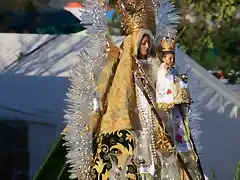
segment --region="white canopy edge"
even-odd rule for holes
[[[216,78],[205,69],[189,57],[188,56],[187,62],[192,68],[192,72],[203,81],[210,87],[230,101],[234,104],[240,108],[240,96],[236,93],[233,91],[223,83]]]
[[[77,34],[56,36],[48,35],[26,34],[0,34],[0,43],[2,44],[0,47],[0,87],[1,94],[0,99],[0,117],[14,120],[18,119],[51,124],[62,123],[63,110],[66,104],[63,101],[68,90],[69,82],[67,77],[69,76],[69,70],[75,65],[78,60],[78,54],[86,39],[85,31]],[[228,87],[221,83],[203,68],[190,58],[185,58],[186,62],[192,66],[192,72],[205,83],[207,88],[211,88],[226,99],[240,108],[240,97]],[[124,37],[113,37],[114,40],[119,46],[124,38]],[[17,59],[20,53],[25,54],[30,54],[24,56],[18,62]],[[34,49],[45,42],[46,44],[37,50],[31,53]]]

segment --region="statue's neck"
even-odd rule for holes
[[[143,59],[146,60],[147,58],[147,56],[139,56],[139,59]]]

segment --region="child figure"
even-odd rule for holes
[[[164,121],[169,134],[170,134],[175,144],[177,150],[182,156],[186,164],[194,179],[202,179],[197,162],[197,155],[194,149],[193,143],[191,137],[188,120],[188,109],[191,103],[190,94],[187,85],[187,74],[179,75],[177,71],[174,67],[175,63],[175,57],[176,39],[169,37],[165,37],[160,41],[162,48],[162,62],[158,70],[156,89],[156,99],[159,110],[163,110],[167,113],[167,117]]]
[[[189,92],[187,88],[187,80],[186,82],[187,76],[185,75],[179,76],[178,73],[174,67],[175,61],[175,54],[176,40],[169,37],[167,37],[161,40],[162,52],[162,60],[163,62],[158,69],[158,73],[156,89],[156,98],[157,104],[159,109],[162,109],[168,113],[170,113],[171,120],[169,119],[167,124],[171,123],[172,129],[172,135],[174,139],[179,151],[184,152],[190,151],[191,147],[186,137],[188,130],[188,128],[184,126],[184,122],[187,117],[185,111],[185,107],[190,104],[190,96]],[[179,138],[182,137],[182,139]]]

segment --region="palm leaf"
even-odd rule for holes
[[[39,171],[36,175],[33,180],[68,180],[70,175],[68,172],[69,167],[68,166],[66,163],[67,159],[66,158],[67,153],[66,149],[67,148],[62,145],[66,142],[63,140],[63,136],[65,135],[60,135],[60,136],[53,148],[47,157],[45,161],[42,166],[41,166]]]

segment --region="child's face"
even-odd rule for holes
[[[166,65],[170,67],[174,65],[175,63],[175,55],[170,53],[166,54],[163,56],[163,61]]]

